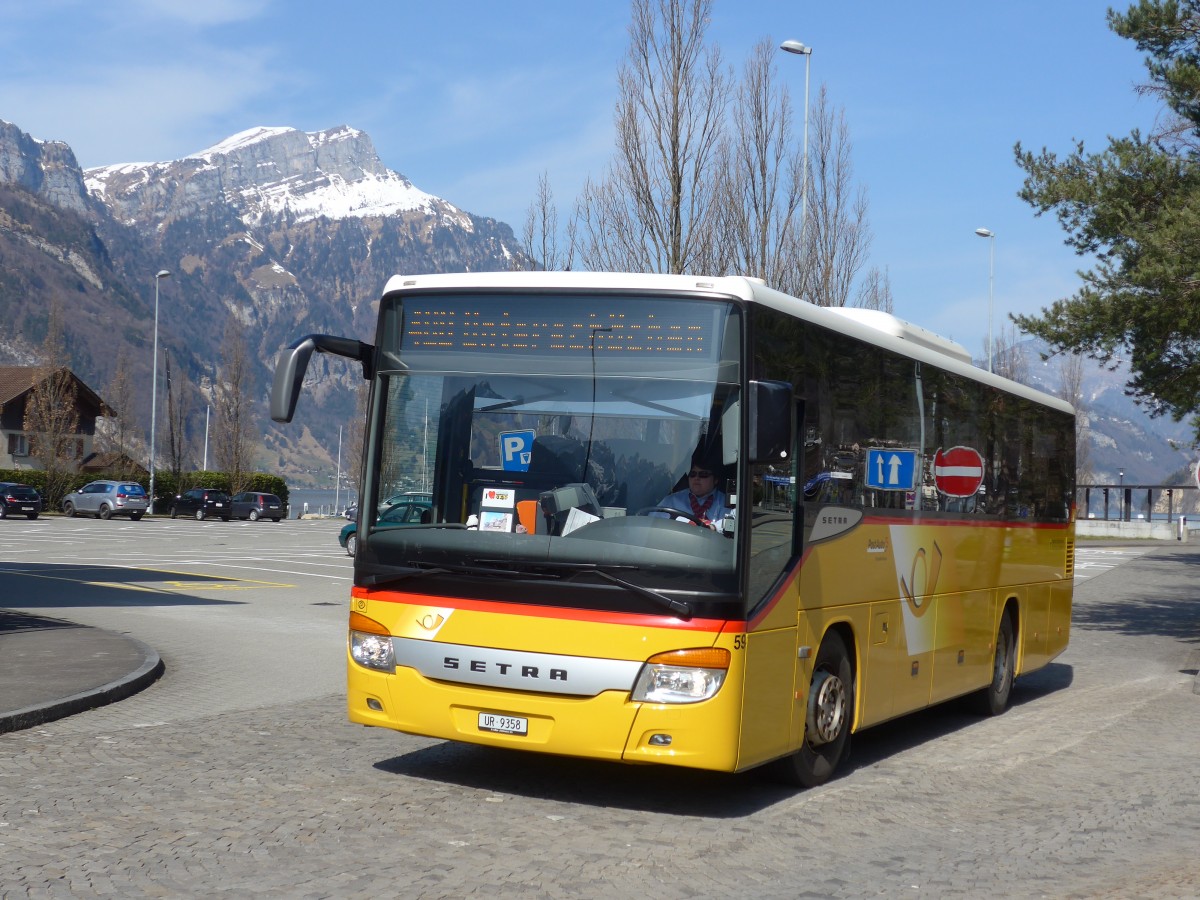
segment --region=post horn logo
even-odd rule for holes
[[[446,619],[439,613],[427,613],[426,615],[415,620],[418,626],[427,631],[437,631]]]
[[[916,616],[922,616],[928,608],[925,599],[934,595],[942,561],[942,552],[935,541],[929,554],[923,547],[918,549],[914,556],[910,575],[908,581],[901,577],[900,582],[901,592],[911,611]]]

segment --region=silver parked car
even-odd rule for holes
[[[148,506],[148,497],[141,485],[135,482],[100,480],[89,483],[77,491],[67,494],[62,501],[63,513],[69,517],[79,514],[89,514],[101,519],[107,519],[117,515],[125,515],[135,522],[146,513]]]

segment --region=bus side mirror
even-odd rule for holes
[[[792,445],[793,411],[793,400],[792,387],[788,382],[776,381],[752,381],[749,385],[748,399],[749,403],[749,439],[748,456],[751,464],[779,462],[787,457]]]
[[[274,421],[286,423],[292,420],[302,384],[313,351],[332,353],[361,362],[364,380],[370,380],[372,376],[374,346],[354,339],[312,334],[300,339],[281,351],[277,364],[271,393],[270,408],[271,417]]]

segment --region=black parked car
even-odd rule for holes
[[[179,515],[193,515],[199,522],[212,515],[228,522],[232,516],[232,503],[229,494],[223,490],[196,488],[176,496],[170,509],[170,516],[173,520]]]
[[[0,482],[0,519],[6,518],[10,513],[16,515],[23,515],[32,520],[37,518],[43,507],[42,500],[36,489],[28,485],[8,482]]]
[[[256,521],[262,518],[268,518],[275,522],[279,522],[285,515],[284,505],[280,498],[274,494],[259,492],[243,492],[232,496],[232,513],[235,518]]]

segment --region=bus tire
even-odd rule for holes
[[[976,709],[980,714],[992,716],[1001,714],[1008,708],[1015,679],[1016,651],[1016,631],[1011,610],[1006,610],[1002,616],[996,638],[992,681],[986,688],[974,695]]]
[[[813,665],[813,675],[808,694],[804,743],[798,751],[769,765],[769,774],[775,779],[794,786],[811,787],[821,785],[830,779],[839,765],[848,754],[855,702],[855,689],[853,669],[845,643],[839,632],[831,631],[824,638]]]

